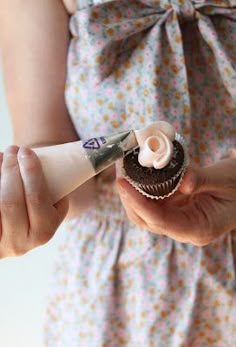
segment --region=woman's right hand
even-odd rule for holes
[[[67,214],[68,208],[68,198],[64,198],[56,204],[52,203],[39,160],[34,152],[27,148],[20,148],[16,146],[9,146],[4,153],[0,153],[0,166],[1,170],[0,189],[0,258],[23,255],[32,249],[48,242],[53,236],[55,232]]]

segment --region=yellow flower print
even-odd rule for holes
[[[119,123],[116,121],[111,121],[111,125],[114,126],[112,127],[116,129],[120,127]]]
[[[182,39],[180,35],[176,35],[175,40],[176,43],[181,43],[182,41]]]
[[[127,115],[124,113],[121,114],[121,119],[125,121],[126,119],[127,121]]]
[[[82,73],[81,73],[79,78],[81,82],[85,82],[86,80],[86,78],[84,74]]]
[[[152,81],[152,84],[156,87],[158,87],[160,83],[158,79],[156,78],[155,77]]]
[[[127,92],[128,91],[131,91],[132,89],[132,87],[129,83],[126,87]]]
[[[107,35],[110,36],[114,36],[115,30],[113,28],[109,28],[107,31]],[[107,24],[107,23],[106,22],[106,24]]]
[[[177,74],[179,71],[179,69],[177,65],[176,64],[172,64],[171,67],[172,72],[175,74]]]
[[[113,111],[114,110],[114,106],[112,102],[111,101],[108,105],[108,109]]]
[[[104,100],[102,99],[97,99],[97,103],[100,107],[101,106],[104,104]]]
[[[139,119],[140,123],[144,124],[145,120],[144,116],[140,116]]]
[[[129,113],[133,113],[134,111],[134,110],[133,106],[128,106],[128,111]]]
[[[95,59],[96,63],[100,63],[104,61],[104,57],[101,55],[97,55]]]
[[[122,100],[124,96],[122,92],[118,92],[117,94],[117,98],[118,100]]]
[[[114,75],[116,79],[120,79],[122,76],[122,71],[118,69],[114,72]]]

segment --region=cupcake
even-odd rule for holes
[[[146,128],[135,132],[138,144],[136,148],[126,154],[123,160],[124,177],[140,192],[147,197],[155,199],[162,199],[171,195],[176,191],[183,177],[187,163],[187,157],[183,139],[174,129],[169,123],[160,121],[152,124]]]

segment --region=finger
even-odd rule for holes
[[[236,168],[236,159],[224,159],[213,165],[201,168],[193,167],[194,166],[189,167],[186,173],[182,183],[179,188],[179,191],[185,194],[191,194],[205,192],[222,192],[226,193],[226,191],[236,196],[236,180],[235,176]]]
[[[6,149],[4,153],[1,171],[1,193],[0,197],[2,226],[2,232],[1,247],[7,249],[15,255],[22,252],[25,246],[29,224],[28,223],[28,217],[24,197],[24,193],[22,181],[17,160],[18,147],[14,146],[11,146]]]
[[[161,202],[156,200],[154,201],[145,197],[141,194],[124,179],[120,178],[117,182],[117,185],[120,196],[126,209],[132,210],[148,225],[150,221],[152,215],[154,214],[157,220],[159,220],[159,229],[165,229],[166,225],[164,224],[163,211],[160,207]]]
[[[138,192],[124,179],[119,179],[117,182],[118,189],[123,203],[126,207],[126,210],[132,210],[136,215],[140,217],[145,225],[145,228],[153,232],[166,235],[176,240],[181,240],[181,242],[188,242],[188,235],[189,227],[192,223],[191,208],[181,207],[182,203],[176,206],[171,199],[168,198],[164,200],[152,200],[145,197]]]
[[[138,226],[142,228],[147,229],[147,226],[143,219],[135,213],[135,211],[127,206],[126,205],[126,201],[125,203],[126,198],[121,195],[120,194],[120,198],[124,208],[127,216],[129,220]]]
[[[25,196],[28,212],[30,224],[30,236],[34,244],[33,246],[39,245],[45,243],[50,240],[59,224],[61,219],[56,209],[53,205],[40,162],[36,154],[28,148],[21,147],[18,153],[18,158],[20,170],[24,186]],[[59,203],[59,211],[60,209],[61,205]]]
[[[232,148],[227,151],[227,156],[230,158],[236,158],[236,148]]]

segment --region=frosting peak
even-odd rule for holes
[[[166,166],[172,157],[173,147],[172,143],[175,137],[175,129],[167,122],[160,121],[156,122],[141,130],[136,130],[135,133],[140,150],[138,158],[140,165],[147,167],[153,167],[156,169],[160,169]]]

